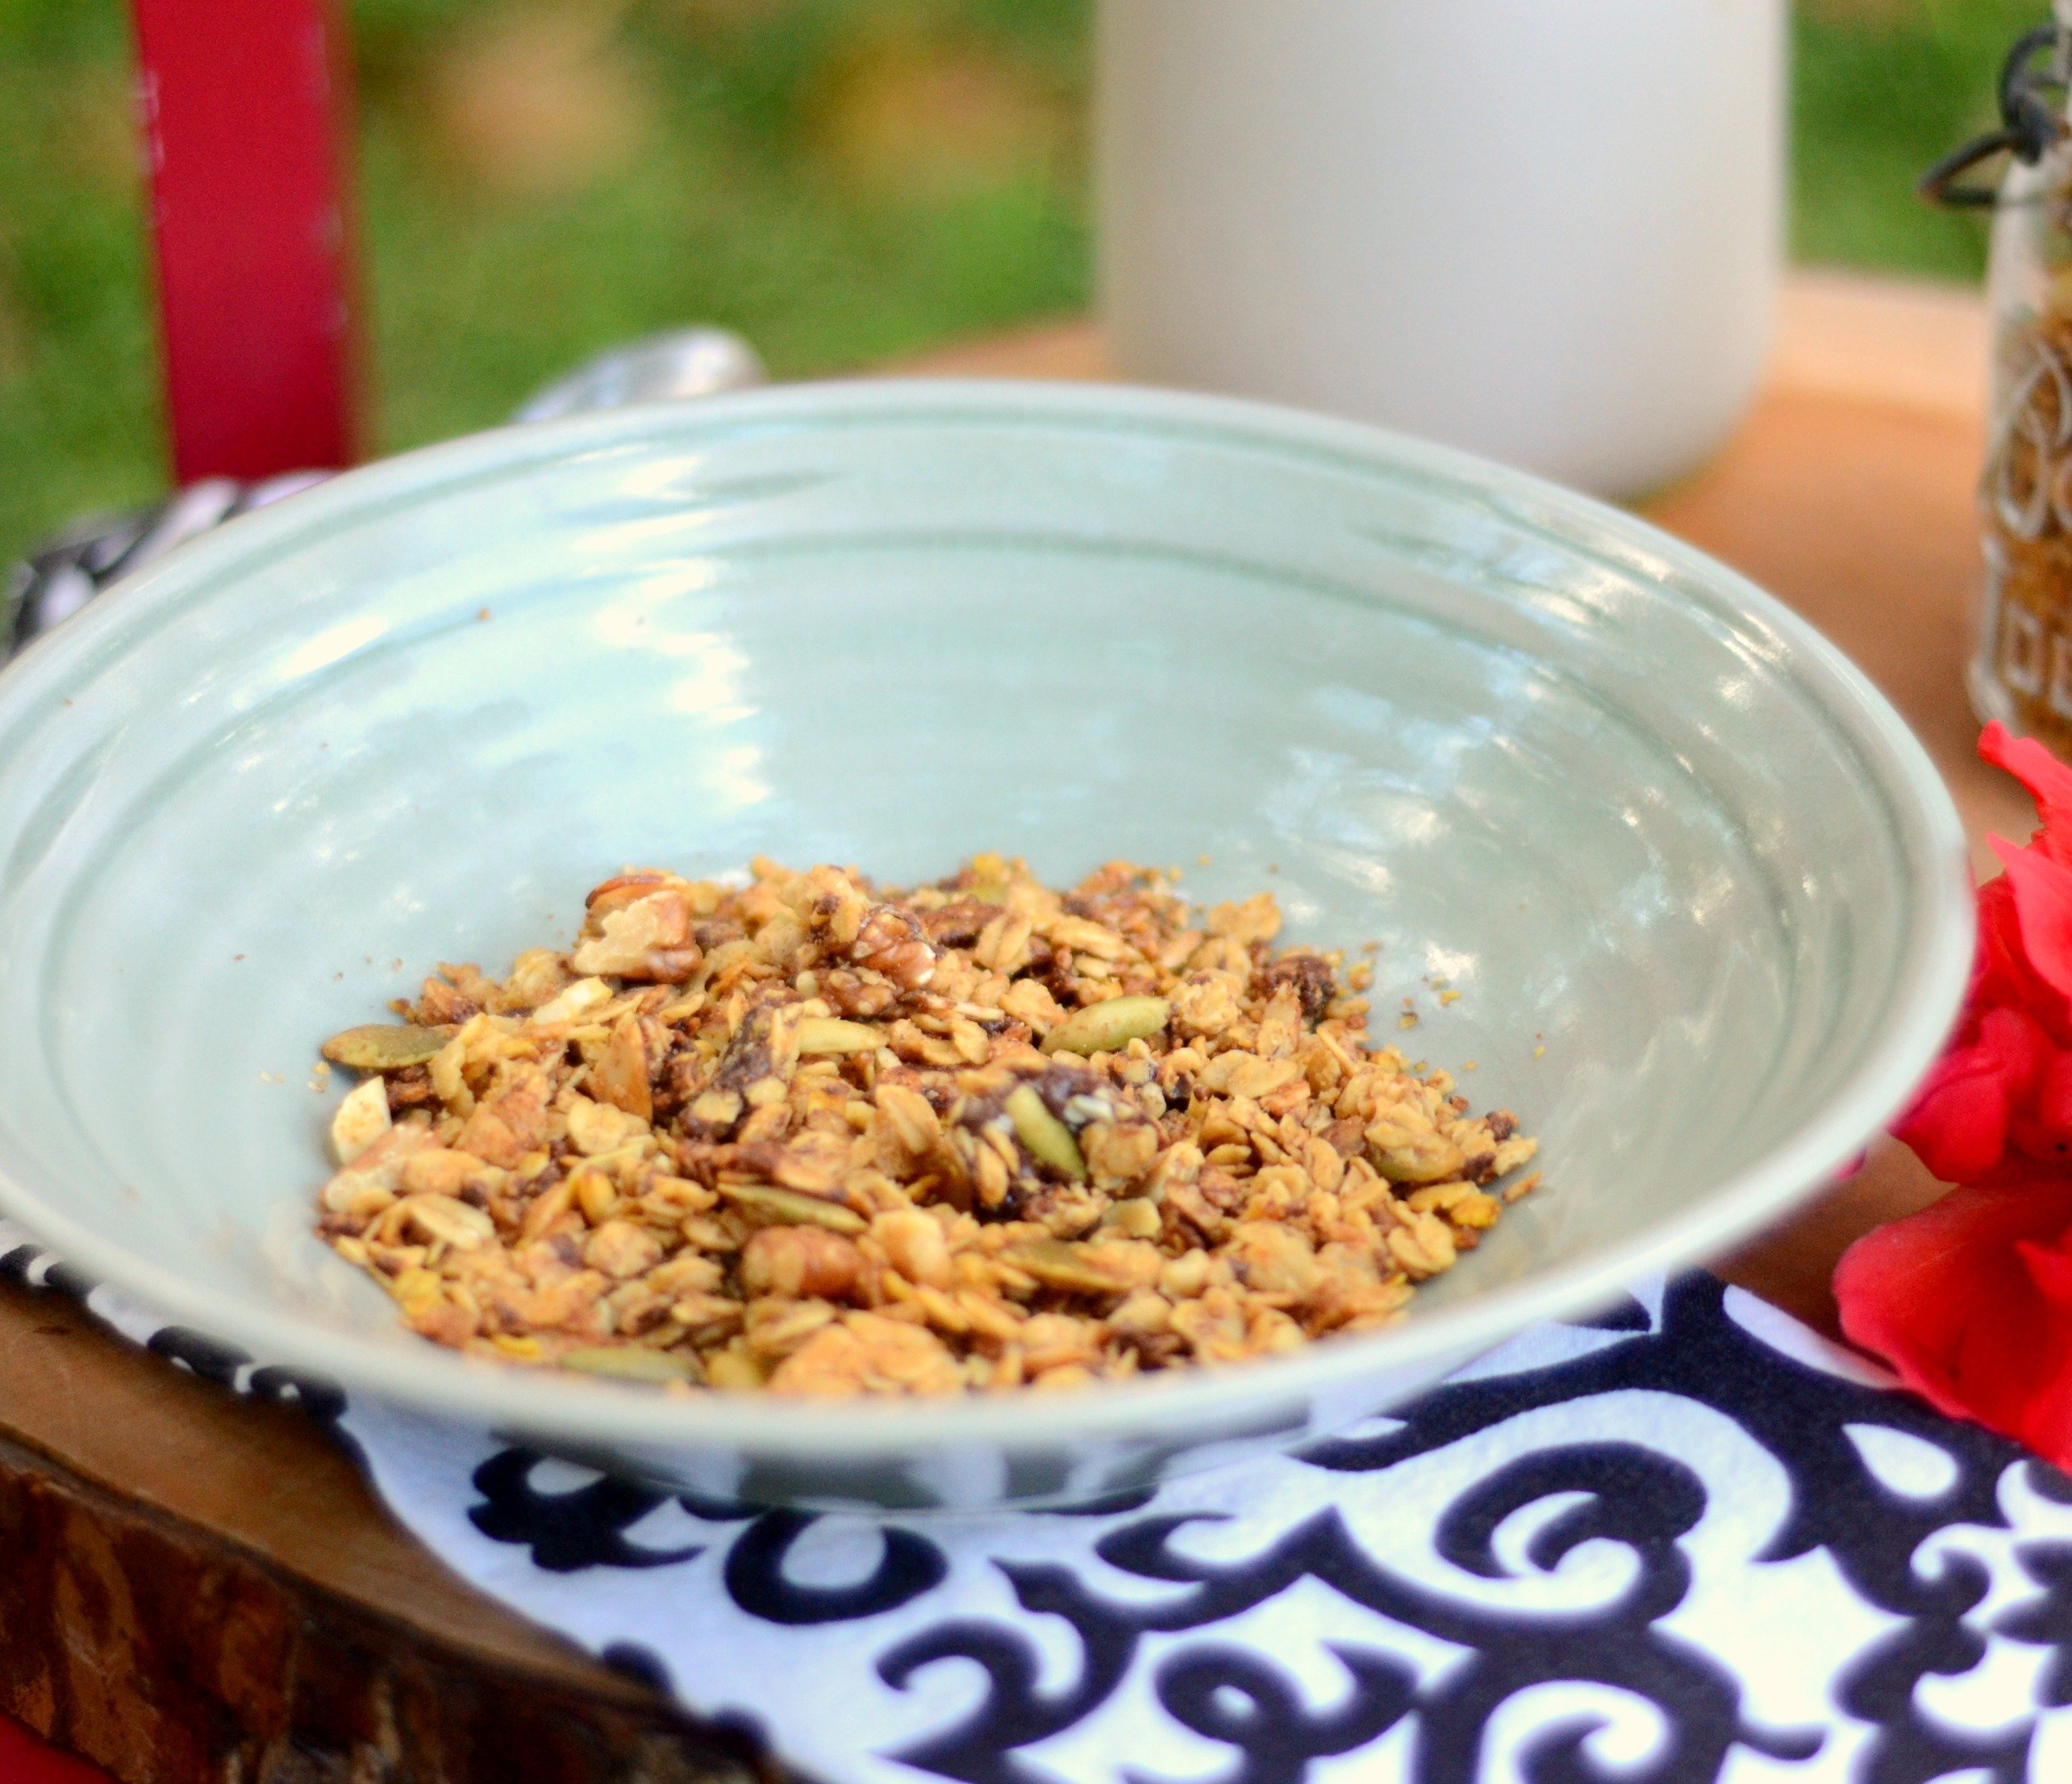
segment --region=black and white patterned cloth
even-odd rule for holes
[[[172,497],[148,506],[83,519],[7,569],[0,591],[0,665],[14,652],[68,619],[121,578],[155,561],[181,543],[325,480],[326,472],[296,472],[255,483],[213,477],[187,486]]]
[[[355,1450],[390,1507],[442,1560],[490,1594],[675,1694],[695,1714],[750,1732],[788,1765],[826,1784],[1925,1784],[2072,1780],[2072,1482],[1991,1434],[1941,1419],[1871,1369],[1756,1299],[1699,1273],[1647,1286],[1591,1323],[1542,1326],[1469,1367],[1404,1411],[1286,1457],[1249,1462],[1078,1511],[865,1518],[720,1504],[609,1479],[469,1430],[367,1403],[163,1323],[118,1292],[91,1286],[0,1220],[0,1275],[76,1298],[126,1336],[234,1390],[301,1403]]]

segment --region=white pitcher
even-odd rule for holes
[[[1604,494],[1635,495],[1692,469],[1726,436],[1750,398],[1766,352],[1782,244],[1786,25],[1783,0],[1102,0],[1099,15],[1096,144],[1100,301],[1115,363],[1126,377],[1265,397],[1374,421],[1479,451]]]

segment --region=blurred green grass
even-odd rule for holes
[[[352,0],[363,125],[361,180],[378,443],[394,450],[494,422],[540,381],[600,346],[657,327],[705,319],[742,330],[784,377],[831,370],[1082,306],[1089,291],[1083,134],[1089,0]],[[164,482],[124,14],[118,0],[0,0],[0,558],[76,513],[149,496]],[[1802,260],[1966,279],[1982,263],[1979,225],[1928,210],[1911,195],[1920,168],[1991,117],[1991,79],[2007,43],[2045,14],[2041,0],[1803,0],[1795,22],[1793,251]]]
[[[1977,218],[1935,210],[1911,194],[1918,174],[1938,156],[1996,122],[1992,85],[2004,54],[2021,31],[2049,18],[2045,0],[1799,0],[1794,30],[1792,248],[1799,261],[1962,279],[1974,279],[1983,267],[1984,228]]]

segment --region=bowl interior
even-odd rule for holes
[[[1541,1137],[1546,1181],[1457,1272],[1420,1298],[1406,1332],[1465,1297],[1574,1277],[1593,1260],[1673,1231],[1685,1247],[1732,1235],[1836,1160],[1903,1093],[1947,1019],[1966,952],[1955,822],[1920,755],[1874,695],[1753,590],[1623,517],[1457,458],[1361,431],[1184,399],[934,386],[783,393],[509,431],[377,467],[231,527],[91,610],[0,681],[0,1192],[26,1217],[91,1231],[135,1286],[174,1285],[230,1324],[415,1349],[381,1296],[309,1236],[323,1127],[341,1086],[312,1090],[315,1045],[454,959],[502,972],[519,948],[569,937],[588,886],[629,863],[715,874],[755,856],[853,863],[893,881],[936,877],[988,847],[1067,882],[1115,856],[1178,865],[1204,900],[1274,888],[1292,939],[1375,953],[1374,1029]],[[1795,1181],[1750,1190],[1749,1173],[1795,1145]],[[1801,1144],[1842,1102],[1854,1131]]]

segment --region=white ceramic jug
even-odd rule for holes
[[[1369,419],[1477,450],[1605,494],[1635,495],[1694,468],[1728,432],[1751,395],[1766,353],[1781,252],[1786,35],[1784,0],[1102,0],[1099,19],[1096,148],[1100,299],[1116,364],[1127,377],[1259,396]]]

